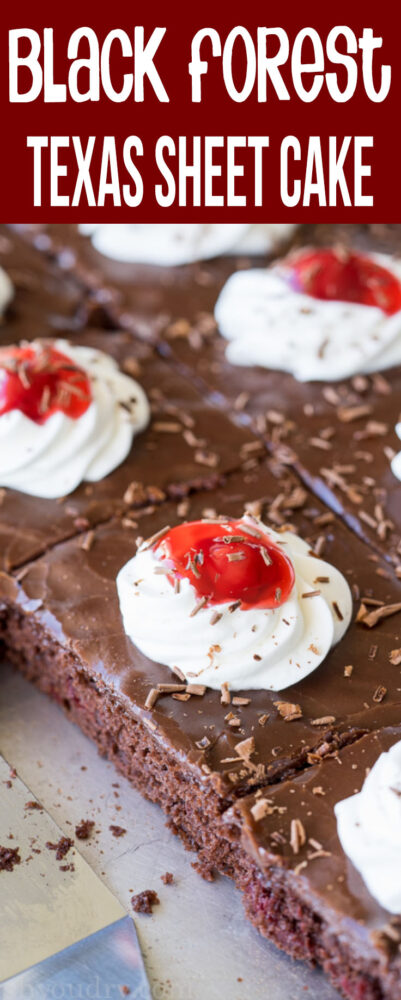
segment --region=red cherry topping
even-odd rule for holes
[[[168,531],[153,548],[161,561],[166,560],[167,567],[171,567],[170,582],[174,585],[176,581],[185,578],[189,580],[199,598],[206,598],[206,605],[216,605],[228,602],[239,602],[242,610],[258,608],[275,609],[286,601],[294,585],[295,576],[292,564],[279,546],[261,529],[256,524],[247,526],[241,519],[218,522],[196,521],[180,525]]]
[[[356,252],[349,252],[335,247],[331,248],[302,250],[289,255],[283,263],[284,273],[289,283],[295,290],[319,299],[352,302],[380,308],[384,313],[391,315],[401,309],[401,283],[395,275],[373,259]]]
[[[31,345],[0,347],[0,416],[16,408],[35,423],[42,424],[56,411],[61,411],[73,419],[78,419],[89,408],[92,398],[90,381],[85,371],[76,365],[69,357],[47,344],[36,343]]]

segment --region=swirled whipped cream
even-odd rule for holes
[[[401,481],[401,451],[392,459],[391,466],[394,476]],[[401,441],[401,421],[396,426],[396,433]]]
[[[290,532],[278,533],[245,514],[239,522],[222,521],[230,553],[230,531],[234,533],[234,551],[246,539],[248,543],[277,546],[292,568],[288,595],[283,602],[276,591],[275,607],[241,606],[241,601],[226,600],[212,605],[204,598],[200,600],[195,588],[188,578],[168,575],[173,564],[161,556],[163,543],[145,542],[118,573],[117,586],[125,632],[146,656],[173,669],[178,667],[187,680],[217,689],[226,682],[232,690],[247,689],[281,690],[302,680],[322,663],[331,647],[341,639],[350,622],[352,610],[352,598],[347,582],[338,569],[311,555],[308,544]],[[205,566],[204,558],[190,549],[187,557],[196,574],[201,574]],[[235,552],[227,556],[227,572],[241,563]],[[265,577],[269,579],[269,564]]]
[[[238,272],[230,276],[217,301],[215,313],[220,332],[228,342],[226,353],[228,361],[234,365],[249,366],[253,365],[290,372],[299,381],[325,380],[334,381],[387,368],[401,363],[401,307],[391,315],[376,305],[333,298],[322,298],[303,292],[291,278],[290,262],[297,259],[296,255],[267,269],[252,269]],[[365,255],[364,259],[377,264],[401,282],[401,261],[386,255]]]
[[[0,267],[0,318],[4,314],[13,296],[14,291],[12,283],[8,275],[4,269]]]
[[[361,792],[337,803],[335,810],[339,838],[344,851],[360,873],[371,895],[388,911],[397,914],[401,913],[401,868],[400,864],[401,842],[401,740],[380,755],[365,780]]]
[[[35,349],[40,352],[42,345],[50,344],[58,352],[71,361],[88,380],[90,389],[90,398],[82,415],[71,417],[61,407],[40,421],[31,418],[24,411],[24,382],[20,388],[18,405],[0,414],[0,485],[45,498],[57,498],[69,494],[84,480],[99,481],[124,461],[131,448],[133,439],[148,423],[150,411],[146,395],[140,385],[130,377],[122,373],[113,359],[100,351],[86,346],[76,346],[64,340],[30,343],[27,350]],[[7,376],[7,369],[0,364],[0,396]],[[74,382],[72,378],[72,388],[64,390],[65,399],[74,398]],[[31,382],[28,376],[26,386],[29,392]],[[42,394],[46,396],[46,386]]]
[[[160,266],[176,266],[225,254],[264,254],[272,252],[275,248],[290,238],[297,227],[291,224],[250,225],[242,224],[166,224],[81,224],[79,228],[83,235],[89,235],[96,250],[105,256],[119,261],[145,263]]]

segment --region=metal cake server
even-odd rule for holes
[[[9,765],[0,754],[0,846],[18,850],[21,861],[10,870],[0,870],[0,1000],[46,1000],[50,997],[90,997],[96,1000],[116,1000],[127,994],[130,1000],[152,1000],[143,960],[132,919],[73,846],[63,860],[56,860],[56,851],[46,848],[46,843],[57,844],[63,835],[57,825],[42,808],[25,807],[37,800],[19,778],[13,776]]]

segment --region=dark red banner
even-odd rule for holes
[[[144,4],[107,6],[92,3],[60,5],[44,2],[35,6],[22,2],[3,11],[0,70],[4,143],[2,161],[1,208],[4,221],[211,221],[280,221],[401,222],[399,139],[401,76],[399,49],[400,16],[394,4],[351,3],[272,6],[260,3],[221,5]]]

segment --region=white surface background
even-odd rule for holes
[[[329,987],[321,973],[311,971],[283,956],[259,936],[245,919],[240,894],[227,879],[220,878],[211,884],[204,881],[190,866],[195,856],[185,852],[179,840],[166,830],[164,817],[159,809],[141,798],[109,763],[99,758],[94,747],[65,717],[62,712],[6,666],[0,667],[0,750],[67,835],[74,837],[74,826],[82,819],[94,819],[96,832],[88,842],[76,841],[79,851],[129,911],[131,894],[155,888],[161,901],[150,916],[134,916],[153,993],[154,1000],[274,1000],[338,1000],[338,994]],[[128,832],[117,840],[109,830],[110,823],[123,826]],[[165,886],[160,877],[167,871],[174,873],[174,884]]]

